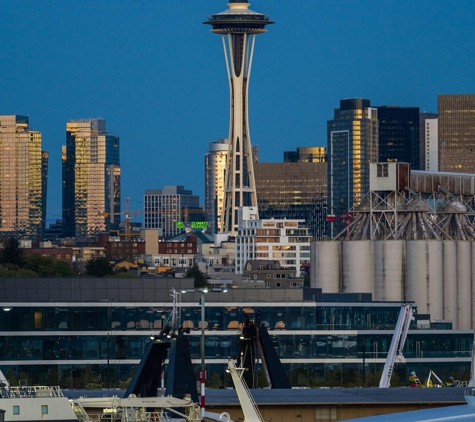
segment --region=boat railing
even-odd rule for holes
[[[87,417],[83,416],[77,419],[89,422],[100,422],[104,421],[113,422],[123,422],[132,420],[136,422],[171,422],[170,417],[166,413],[160,412],[136,412],[133,416],[125,412],[121,412],[116,414],[105,413],[101,414],[88,414]]]
[[[64,397],[62,390],[59,386],[15,386],[11,387],[4,387],[0,390],[2,398],[25,398],[48,397],[57,398]]]

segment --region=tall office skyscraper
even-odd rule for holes
[[[444,172],[452,172],[475,173],[475,94],[451,94],[449,95],[438,95],[438,110],[439,162],[439,171]]]
[[[4,236],[26,236],[33,237],[40,236],[42,232],[46,210],[45,182],[47,177],[47,152],[42,151],[42,137],[40,132],[30,129],[28,116],[12,115],[0,115],[0,233]]]
[[[327,122],[328,181],[328,212],[330,224],[330,236],[334,235],[344,228],[344,219],[349,209],[359,202],[369,190],[369,163],[378,160],[378,110],[370,105],[370,100],[364,99],[345,99],[340,101],[340,107],[334,110],[334,119]]]
[[[118,229],[120,221],[120,168],[119,137],[111,135],[106,132],[106,122],[103,118],[96,119],[84,119],[72,120],[66,124],[66,145],[62,147],[63,217],[66,237],[88,237],[112,229]]]
[[[160,235],[167,237],[175,236],[183,230],[178,223],[186,224],[191,223],[190,218],[194,218],[198,213],[202,218],[202,209],[199,208],[199,196],[193,194],[191,190],[184,189],[184,186],[165,186],[164,189],[149,189],[145,190],[144,199],[144,227],[147,229],[153,228],[160,229]]]
[[[438,171],[438,115],[434,113],[428,113],[424,112],[420,114],[419,120],[421,153],[420,155],[421,161],[420,169],[430,171]]]
[[[249,2],[242,0],[229,0],[228,7],[226,11],[209,16],[205,23],[212,26],[211,32],[222,35],[222,37],[230,89],[230,120],[228,162],[226,173],[225,194],[221,232],[236,235],[238,224],[238,208],[242,206],[248,206],[257,208],[257,203],[250,136],[248,121],[248,85],[251,69],[256,34],[266,33],[266,25],[274,23],[269,20],[269,16],[249,10]],[[229,43],[226,49],[226,38]]]
[[[225,172],[227,163],[228,149],[228,139],[220,139],[216,142],[209,143],[209,151],[205,155],[205,209],[206,219],[209,223],[209,233],[219,233],[222,225],[221,220],[224,200]]]
[[[420,170],[419,111],[419,107],[403,107],[389,105],[377,107],[378,118],[379,122],[379,135],[378,162],[406,162],[411,164],[411,168],[415,170]]]

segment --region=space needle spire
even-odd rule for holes
[[[266,25],[272,24],[268,15],[255,12],[249,9],[250,4],[246,1],[240,0],[229,0],[228,9],[222,12],[208,16],[208,20],[204,23],[212,26],[211,32],[222,35],[223,45],[230,91],[230,118],[228,160],[226,168],[224,200],[222,216],[221,232],[236,235],[238,224],[238,208],[242,206],[255,207],[255,214],[257,214],[257,202],[251,145],[248,120],[248,89],[256,35],[267,32]]]

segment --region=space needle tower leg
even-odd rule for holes
[[[238,224],[238,208],[242,206],[255,207],[255,214],[257,214],[257,202],[250,135],[248,120],[248,89],[256,35],[267,31],[265,26],[272,23],[266,15],[249,10],[249,3],[245,1],[230,0],[228,10],[208,17],[208,21],[203,22],[212,26],[211,32],[220,34],[222,38],[230,93],[230,119],[228,159],[226,171],[223,213],[222,218],[222,232],[236,235]]]

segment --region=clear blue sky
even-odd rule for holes
[[[131,209],[141,209],[144,190],[177,184],[192,190],[204,199],[204,156],[210,142],[228,136],[229,94],[220,36],[209,33],[209,27],[202,24],[209,14],[226,10],[226,0],[68,0],[17,0],[2,2],[0,12],[0,114],[26,114],[30,116],[30,127],[43,132],[43,149],[50,151],[48,218],[61,218],[61,145],[65,143],[65,124],[71,118],[104,117],[107,121],[107,130],[121,139],[122,195],[131,197]],[[395,104],[420,107],[424,111],[437,112],[437,93],[473,93],[475,69],[475,1],[353,0],[252,0],[251,9],[270,15],[275,24],[270,26],[268,33],[258,36],[250,84],[250,127],[252,143],[260,146],[260,162],[282,161],[283,151],[302,146],[326,144],[326,123],[341,98],[366,97],[374,105]]]

